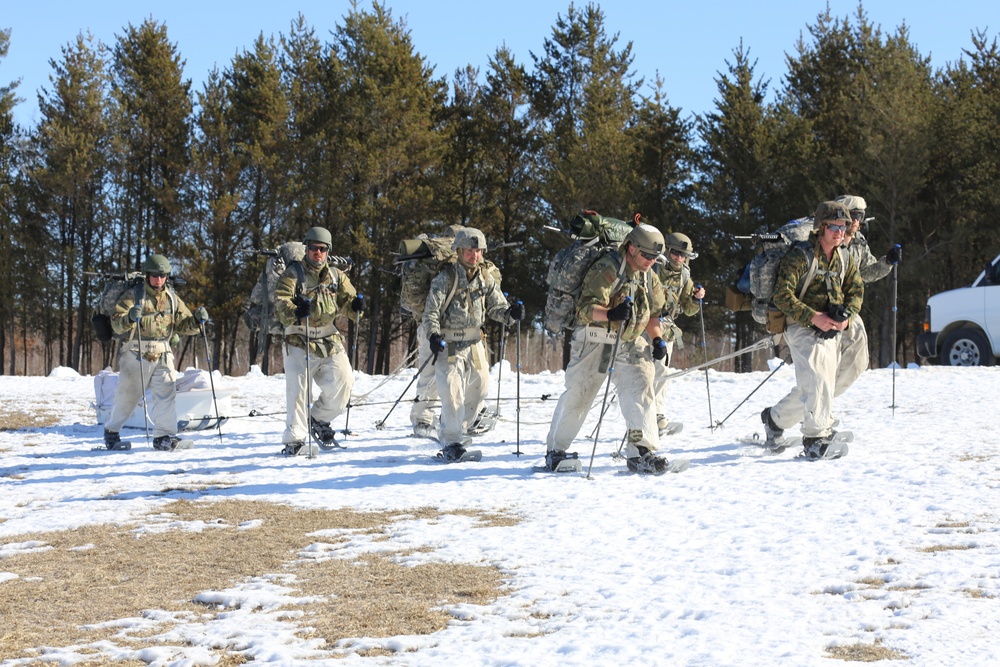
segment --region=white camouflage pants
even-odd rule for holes
[[[437,361],[430,364],[434,367],[437,390],[441,400],[441,414],[438,438],[443,445],[461,442],[468,428],[470,421],[475,418],[479,405],[487,398],[489,377],[487,356],[484,343],[480,341],[461,348],[449,343],[446,349],[440,352]]]
[[[655,399],[655,406],[657,415],[666,415],[666,389],[669,382],[670,367],[662,361],[654,361],[654,373],[653,388]],[[667,360],[672,357],[674,346],[674,341],[666,341]]]
[[[802,418],[801,434],[805,437],[821,437],[831,435],[833,422],[832,411],[840,352],[840,342],[837,338],[827,339],[819,338],[813,328],[790,323],[783,334],[793,361],[796,378],[796,390],[799,401],[798,411]],[[780,428],[782,424],[775,420]]]
[[[177,435],[176,393],[175,389],[176,373],[172,352],[164,352],[156,362],[140,358],[138,352],[122,349],[119,360],[120,368],[119,378],[115,393],[113,410],[110,418],[104,426],[107,431],[119,432],[142,399],[146,386],[150,391],[150,399],[146,405],[149,418],[153,425],[152,437],[171,436]]]
[[[410,425],[415,426],[419,423],[432,424],[434,416],[433,403],[439,397],[435,375],[435,366],[430,363],[423,367],[425,360],[431,357],[430,345],[422,322],[417,328],[416,334],[418,343],[417,348],[417,368],[423,368],[416,381],[416,399],[410,411]]]
[[[835,337],[839,344],[839,354],[833,396],[835,398],[843,394],[869,366],[868,340],[865,327],[860,315],[856,315],[847,330]],[[771,407],[771,417],[777,427],[783,429],[791,428],[803,421],[804,411],[800,388],[796,386],[791,389],[787,395]]]
[[[599,392],[603,392],[608,374],[600,370],[606,344],[585,341],[586,327],[577,327],[573,334],[570,362],[565,372],[565,389],[557,404],[546,440],[547,451],[566,451],[578,434],[593,406]],[[632,342],[620,344],[610,377],[616,389],[619,406],[628,430],[641,431],[642,437],[638,442],[626,441],[625,452],[628,458],[639,456],[636,444],[653,451],[657,450],[659,441],[654,404],[653,382],[654,370],[649,343],[641,337]]]
[[[309,361],[309,373],[311,382],[318,386],[320,391],[318,398],[314,392],[311,413],[312,418],[319,421],[330,422],[344,411],[349,401],[354,381],[353,373],[347,353],[342,346],[338,346],[338,351],[330,357],[320,357],[311,353]],[[282,443],[305,442],[309,438],[306,381],[306,354],[305,349],[285,344],[283,348],[286,385],[286,428],[282,437]]]

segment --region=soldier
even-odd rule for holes
[[[602,255],[586,273],[577,303],[576,321],[571,344],[571,358],[565,372],[565,392],[560,396],[547,437],[546,467],[553,471],[580,468],[567,466],[578,454],[566,451],[580,430],[611,367],[621,410],[627,425],[626,453],[628,468],[631,472],[660,474],[668,470],[667,461],[657,454],[658,440],[653,385],[654,361],[665,360],[667,352],[658,315],[665,307],[663,287],[651,268],[664,251],[664,237],[655,227],[640,223],[633,227],[620,247]],[[610,359],[620,331],[616,359]],[[652,345],[643,336],[647,334]]]
[[[303,448],[310,434],[324,444],[335,443],[335,434],[330,424],[347,406],[353,385],[353,373],[341,334],[334,321],[342,314],[357,322],[365,308],[364,296],[357,294],[347,275],[339,269],[328,265],[328,256],[332,241],[331,233],[325,228],[313,227],[305,235],[306,250],[303,262],[292,262],[279,279],[275,288],[275,309],[277,318],[284,327],[283,357],[286,382],[286,427],[282,437],[282,453],[292,456],[302,453],[315,454],[313,447]],[[309,408],[307,380],[315,382],[320,387],[320,394]]]
[[[520,303],[509,305],[498,284],[483,264],[483,254],[487,246],[485,237],[479,229],[467,227],[457,231],[452,246],[457,255],[457,262],[446,266],[432,281],[423,316],[423,328],[427,334],[435,371],[436,386],[441,399],[441,414],[438,438],[443,447],[438,457],[447,462],[460,461],[465,455],[466,431],[488,393],[488,362],[481,329],[487,317],[511,326],[524,317],[524,307]]]
[[[851,220],[845,234],[843,246],[847,248],[858,267],[863,282],[868,283],[877,281],[888,275],[894,266],[901,261],[901,245],[895,245],[881,258],[876,258],[870,250],[866,239],[859,229],[864,220],[867,206],[863,198],[851,195],[843,195],[834,200],[849,209]],[[869,366],[868,338],[860,312],[851,319],[848,329],[838,337],[840,354],[833,397],[841,396]],[[785,440],[783,430],[801,422],[803,418],[803,410],[800,392],[796,386],[782,399],[773,406],[763,410],[761,416],[766,436],[765,445],[773,449],[780,448]]]
[[[684,427],[681,422],[670,422],[665,416],[666,392],[669,371],[668,366],[675,342],[680,349],[683,345],[682,332],[676,324],[675,319],[682,313],[688,316],[697,314],[700,309],[700,301],[705,297],[705,289],[701,286],[695,287],[690,276],[689,261],[697,257],[689,237],[681,233],[672,233],[664,239],[668,251],[666,264],[657,266],[657,273],[664,290],[665,304],[660,314],[662,337],[666,344],[666,354],[663,364],[655,364],[654,393],[656,400],[657,422],[659,436],[676,434]]]
[[[864,287],[855,257],[842,247],[847,228],[852,224],[849,211],[842,203],[827,201],[818,206],[809,240],[795,245],[781,258],[772,301],[786,316],[785,339],[793,361],[803,417],[802,427],[804,454],[811,459],[836,458],[846,453],[846,445],[836,443],[834,439],[832,408],[840,359],[841,338],[861,309]]]
[[[175,335],[194,335],[200,332],[200,325],[209,319],[205,307],[199,307],[193,314],[167,283],[172,269],[166,257],[154,254],[147,257],[143,264],[144,282],[134,289],[128,289],[119,300],[110,323],[115,334],[123,337],[120,352],[120,373],[111,417],[105,425],[104,438],[107,449],[125,449],[130,446],[120,440],[119,431],[149,387],[152,398],[148,413],[154,428],[153,448],[162,451],[171,451],[177,446],[176,377],[171,341]]]

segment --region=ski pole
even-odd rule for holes
[[[780,339],[782,334],[774,334],[761,339],[754,343],[748,346],[728,354],[713,358],[711,361],[693,366],[683,370],[668,375],[668,379],[675,379],[690,373],[699,371],[703,369],[714,365],[718,363],[741,355],[775,347]]]
[[[141,333],[141,313],[140,318],[135,321],[136,331],[139,346],[138,357],[140,379],[142,387],[142,401],[144,417],[146,444],[150,447],[149,420],[146,398],[146,384],[143,371],[143,345]],[[143,303],[138,304],[142,309]],[[145,297],[140,298],[142,302]]]
[[[521,412],[520,401],[521,367],[521,322],[520,319],[516,321],[516,384],[516,449],[515,455],[519,457],[521,455],[520,448],[520,410]],[[521,300],[516,303],[521,304]],[[498,397],[498,407],[499,405],[499,395]]]
[[[495,411],[496,416],[499,418],[500,412],[500,402],[499,402],[501,387],[501,381],[503,364],[505,360],[506,326],[505,322],[501,324],[501,335],[499,349],[499,361],[497,387],[497,397]]]
[[[376,422],[375,426],[377,430],[384,430],[386,421],[408,390],[419,377],[426,366],[434,359],[436,355],[432,355],[427,357],[421,365],[410,381],[393,404],[383,419]]]
[[[893,265],[893,291],[892,314],[892,328],[891,332],[892,346],[892,399],[890,407],[892,410],[892,417],[897,406],[895,397],[896,391],[896,349],[897,329],[898,267],[898,263]],[[899,248],[898,243],[895,247]]]
[[[709,414],[710,421],[709,426],[710,430],[714,428],[714,422],[712,412],[712,407],[709,376],[707,344],[703,307],[703,299],[698,299],[702,339],[701,340],[701,345],[703,349],[706,367],[705,372],[706,389],[707,393]],[[695,286],[696,291],[703,289],[700,284]]]
[[[364,311],[358,313],[358,319],[354,324],[351,343],[353,362],[351,367],[353,371],[357,366],[357,342],[361,319]],[[349,422],[352,403],[349,396],[348,402],[346,409],[345,425],[341,432],[344,436],[354,435],[349,429]],[[363,298],[363,295],[359,294],[357,295]]]
[[[781,363],[772,370],[770,374],[762,381],[722,420],[715,425],[716,428],[721,428],[728,419],[731,416],[744,404],[750,399],[753,395],[764,384],[781,368],[785,365],[785,361],[781,359]]]
[[[308,443],[307,454],[307,458],[315,458],[316,455],[313,446],[312,419],[311,415],[312,401],[311,363],[310,348],[311,339],[310,334],[310,314],[308,311],[305,318],[305,339],[306,343],[305,350],[306,399],[307,443]]]
[[[200,326],[203,339],[206,349],[206,359],[208,364],[208,368],[214,408],[217,424],[217,428],[220,441],[220,445],[224,445],[221,430],[221,419],[218,408],[217,400],[217,396],[214,384],[213,363],[206,331],[206,323],[201,321]]]
[[[586,478],[591,480],[591,473],[596,451],[597,444],[599,437],[601,423],[610,388],[610,386],[618,349],[625,324],[628,317],[620,322],[617,335],[612,350],[609,368],[608,368],[604,394],[602,402],[601,413],[595,431],[594,440],[591,457]],[[631,302],[631,297],[626,297],[626,302]]]

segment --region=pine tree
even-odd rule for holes
[[[9,84],[0,85],[0,280],[6,286],[14,285],[14,273],[17,257],[13,239],[17,219],[15,199],[17,187],[16,174],[18,160],[17,133],[13,116],[13,108],[22,100],[15,94],[20,81],[16,81]],[[8,348],[10,356],[10,372],[14,372],[14,342],[15,312],[13,298],[0,299],[0,374],[5,374]],[[8,55],[11,30],[0,30],[0,63]]]

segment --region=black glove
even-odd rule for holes
[[[830,318],[839,323],[845,321],[850,318],[847,313],[846,308],[843,304],[830,304],[828,307],[827,314]]]
[[[431,363],[436,363],[439,352],[443,350],[446,346],[444,338],[441,334],[437,332],[430,333],[429,340],[430,348],[432,352],[434,361]]]
[[[626,297],[626,299],[621,303],[607,311],[607,317],[609,322],[621,321],[630,319],[632,302],[631,297]]]
[[[653,359],[657,361],[667,359],[667,343],[660,337],[655,337],[652,342],[652,353]]]
[[[885,256],[886,262],[892,265],[896,265],[900,263],[902,258],[902,246],[899,244],[894,244],[887,252]]]
[[[522,320],[525,314],[525,309],[523,304],[521,301],[517,301],[509,307],[508,311],[508,315],[512,320],[517,321]]]
[[[358,294],[352,302],[351,307],[354,312],[359,314],[365,312],[366,306],[363,294]]]
[[[301,296],[302,295],[293,296],[292,302],[295,306],[294,314],[297,320],[303,320],[310,316],[312,309],[312,301]]]

